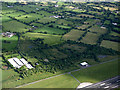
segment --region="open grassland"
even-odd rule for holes
[[[101,7],[92,7],[96,9],[101,9]]]
[[[97,41],[100,35],[99,34],[95,34],[90,32],[87,32],[87,33],[82,39],[80,42],[82,42],[86,44],[93,44],[91,45],[96,44]]]
[[[80,13],[81,12],[85,12],[86,10],[75,9],[73,10],[72,11]]]
[[[118,10],[118,7],[115,8],[111,7],[102,7],[107,10],[110,9],[108,10],[113,11]]]
[[[99,26],[95,25],[96,26],[92,26],[92,27],[88,29],[92,32],[96,32],[98,34],[103,34],[107,32],[107,29],[103,29]]]
[[[51,17],[44,17],[40,19],[41,20],[36,21],[44,24],[49,23],[53,21],[55,21],[57,20],[53,17],[49,18]]]
[[[16,10],[10,9],[3,9],[2,12],[2,14],[7,14],[16,12]]]
[[[80,29],[84,29],[89,28],[87,27],[91,25],[82,25],[75,28]]]
[[[98,19],[89,19],[87,20],[83,23],[88,23],[88,25],[92,25],[97,23],[101,21]]]
[[[6,81],[12,81],[12,79],[17,79],[19,74],[13,70],[2,70],[2,83],[4,87],[5,82],[7,85]]]
[[[7,14],[6,15],[6,16],[17,17],[21,16],[22,15],[27,13],[20,11],[18,11],[13,13]]]
[[[31,13],[29,14],[23,15],[19,17],[15,17],[16,19],[26,23],[29,23],[35,20],[42,18],[44,16],[37,14]]]
[[[88,82],[95,83],[108,79],[118,75],[118,60],[114,60],[116,61],[107,62],[107,63],[100,64],[87,68],[80,70],[81,71],[72,72],[72,75],[77,78],[80,82]]]
[[[94,16],[86,14],[78,14],[77,16],[87,17],[91,17],[89,18],[93,17],[94,17]]]
[[[23,6],[18,5],[17,7],[17,5],[13,7],[13,9],[18,10],[22,10],[28,13],[32,11],[37,11],[36,8],[32,7],[29,7],[25,5]]]
[[[33,31],[36,32],[47,32],[49,34],[62,34],[66,32],[66,30],[59,29],[57,28],[52,28],[48,27],[44,26],[46,27],[38,28],[35,30]]]
[[[54,23],[58,24],[69,25],[67,24],[71,25],[74,24],[70,21],[67,21],[63,19],[60,19],[58,20]]]
[[[119,51],[119,47],[120,43],[111,41],[105,40],[103,40],[100,46],[107,48],[110,48],[114,50]]]
[[[86,32],[85,31],[75,30],[71,30],[71,31],[63,36],[63,39],[67,40],[71,40],[78,41],[79,38],[83,36],[82,35]]]
[[[44,80],[40,82],[33,84],[21,87],[22,88],[76,88],[79,84],[71,75],[67,74],[66,74],[64,75],[63,75],[53,78],[46,80]],[[49,82],[49,83],[48,84],[48,82]]]
[[[119,36],[120,38],[120,34],[116,32],[112,31],[111,32],[109,35],[115,36]]]
[[[104,12],[99,12],[93,11],[89,11],[89,13],[93,14],[102,15],[103,13]]]
[[[41,15],[43,15],[47,17],[49,16],[53,16],[54,14],[49,13],[45,11],[41,11],[39,12],[35,12]]]
[[[30,37],[32,39],[34,39],[39,38],[44,39],[44,43],[50,45],[58,44],[64,41],[61,41],[61,35],[53,35],[49,34],[35,33],[26,33],[25,36]]]
[[[29,24],[37,27],[42,27],[43,25],[43,24],[32,22],[34,23]]]
[[[102,62],[108,61],[116,58],[119,58],[119,56],[117,55],[112,56],[114,55],[99,55],[97,56],[99,61]]]
[[[2,16],[2,23],[9,21],[13,20],[12,19],[6,16]]]
[[[18,37],[16,36],[14,36],[10,38],[8,37],[2,37],[2,48],[8,51],[14,50],[17,45],[18,39]]]
[[[3,31],[17,32],[25,32],[29,30],[27,28],[31,27],[24,24],[14,20],[8,22],[2,23],[3,27]]]

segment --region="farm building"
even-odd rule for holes
[[[18,68],[22,67],[24,65],[29,69],[33,68],[24,58],[20,59],[19,59],[15,57],[15,58],[8,59],[8,61],[14,66],[12,67]]]
[[[79,64],[82,66],[88,66],[88,63],[87,62],[83,62]]]
[[[6,37],[6,36],[10,38],[11,37],[16,34],[9,32],[5,32],[7,33],[2,33],[2,36]]]

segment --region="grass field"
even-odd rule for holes
[[[66,32],[66,30],[59,29],[57,28],[52,28],[48,27],[44,26],[46,27],[39,28],[33,31],[36,32],[47,32],[49,34],[62,34]]]
[[[17,32],[25,32],[29,30],[27,28],[31,27],[29,26],[28,26],[22,23],[18,22],[14,20],[8,22],[2,23],[3,27],[3,31]]]
[[[99,18],[98,20],[94,19],[89,19],[84,22],[85,23],[90,23],[87,25],[92,25],[98,23],[96,22],[100,22]]]
[[[120,38],[120,34],[113,31],[108,35],[117,36],[119,36]]]
[[[87,27],[91,25],[82,25],[76,28],[79,29],[84,29],[89,28]]]
[[[67,40],[71,40],[78,41],[79,38],[83,36],[82,35],[86,32],[85,31],[75,30],[71,30],[71,31],[63,36],[63,39]]]
[[[69,25],[67,24],[71,25],[74,24],[70,21],[67,21],[63,19],[60,19],[58,20],[54,23],[58,24]]]
[[[95,32],[99,34],[103,34],[107,32],[107,29],[103,29],[99,26],[95,25],[96,26],[92,26],[92,27],[88,29],[92,32]]]
[[[83,16],[87,17],[91,17],[89,18],[93,17],[94,17],[94,16],[86,14],[79,14],[76,16],[80,16],[85,17]]]
[[[118,60],[102,64],[99,64],[95,66],[80,70],[81,71],[72,72],[71,74],[81,82],[90,82],[94,83],[102,81],[118,75],[118,61],[116,61]],[[53,78],[45,80],[32,84],[21,87],[22,88],[76,88],[79,84],[73,77],[68,74],[64,74],[66,75],[63,75]],[[110,71],[112,72],[109,72]]]
[[[33,22],[35,23],[31,23],[30,25],[37,26],[38,27],[42,27],[43,25],[44,24],[37,23]]]
[[[117,6],[116,8],[110,7],[102,7],[107,10],[110,9],[108,10],[113,11],[118,10]]]
[[[6,14],[6,16],[17,17],[22,15],[26,13],[25,12],[19,11],[16,12],[8,14]]]
[[[6,16],[2,16],[2,23],[7,22],[12,20],[12,19]]]
[[[53,17],[49,18],[51,17],[44,17],[37,21],[38,22],[43,23],[44,24],[52,22],[50,21],[55,21],[57,20]]]
[[[76,88],[79,84],[71,75],[67,74],[63,75],[53,78],[46,80],[33,84],[22,87],[23,88],[29,88],[27,87],[32,88]],[[48,84],[48,82],[49,82],[49,83]]]
[[[32,21],[42,18],[43,16],[38,14],[32,13],[24,15],[23,15],[19,17],[14,17],[17,19],[21,21],[26,23],[30,23]]]
[[[78,71],[72,73],[73,76],[77,78],[80,82],[90,82],[95,83],[108,79],[118,75],[118,60],[114,60],[116,61],[107,62],[109,63],[99,64],[95,66],[91,67]]]
[[[3,9],[2,12],[2,14],[7,14],[16,12],[16,10],[10,9]]]
[[[119,47],[120,43],[111,41],[105,40],[103,40],[100,46],[107,48],[110,48],[114,50],[119,51]]]
[[[40,38],[44,39],[44,43],[50,45],[58,44],[64,41],[61,41],[61,35],[54,35],[48,34],[34,33],[26,33],[25,36],[30,37],[32,39]]]
[[[41,14],[48,17],[49,16],[53,16],[54,14],[49,13],[45,11],[40,10],[42,11],[38,12],[35,13],[37,13],[41,15]]]
[[[80,42],[82,42],[86,44],[93,44],[91,45],[96,44],[97,41],[99,36],[98,34],[90,33],[92,32],[87,32],[87,33],[82,39]]]
[[[8,37],[2,37],[2,48],[8,51],[14,50],[17,45],[18,39],[18,37],[16,36],[14,36],[10,38]],[[5,40],[6,42],[7,43],[4,42]]]

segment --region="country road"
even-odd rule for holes
[[[82,68],[81,69],[77,69],[69,72],[64,73],[54,76],[47,78],[43,79],[33,82],[26,84],[16,87],[14,88],[19,88],[25,86],[39,82],[45,80],[53,78],[66,74],[70,74],[71,72],[75,72],[81,70],[86,68]],[[120,59],[118,58],[113,59],[105,62],[98,63],[101,64],[109,62]],[[96,65],[90,65],[89,67],[90,67],[98,65],[99,64],[94,64]],[[88,68],[87,66],[86,69],[87,68]]]

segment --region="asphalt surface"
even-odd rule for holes
[[[116,77],[111,78],[107,80],[94,84],[84,87],[85,88],[98,88],[109,89],[107,90],[120,87],[120,76],[116,76]],[[78,90],[79,90],[79,89],[78,88]]]

